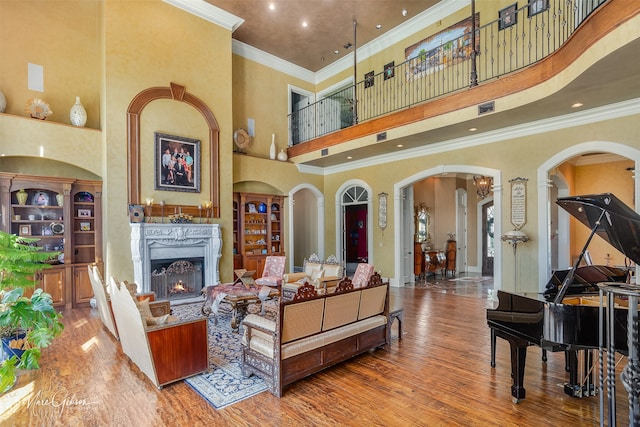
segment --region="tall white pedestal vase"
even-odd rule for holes
[[[76,100],[75,104],[71,107],[70,112],[70,120],[72,125],[79,127],[84,127],[86,123],[87,119],[87,115],[86,111],[81,102],[79,96],[76,96]]]
[[[272,141],[270,147],[270,152],[269,156],[271,160],[275,160],[276,158],[276,153],[275,138],[275,134],[272,134]]]

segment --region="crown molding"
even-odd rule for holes
[[[166,3],[213,23],[233,32],[244,22],[244,19],[238,17],[203,0],[162,0]]]
[[[434,24],[461,9],[469,6],[469,0],[442,0],[432,7],[411,18],[368,43],[360,47],[356,46],[357,52],[357,58],[359,62],[368,58],[387,49],[391,46],[404,40],[412,35],[417,33]],[[345,56],[321,69],[315,73],[315,83],[317,84],[330,78],[337,74],[353,67],[353,52]]]
[[[325,168],[298,164],[298,171],[323,175],[329,175],[366,167],[401,161],[434,154],[463,149],[528,136],[590,124],[637,114],[640,114],[640,97],[631,100],[555,117],[495,130],[487,132],[435,143],[420,147],[404,150],[394,153],[387,153],[359,160]]]
[[[232,52],[235,54],[245,58],[259,63],[265,66],[287,74],[291,76],[305,81],[310,83],[315,84],[315,75],[313,72],[284,60],[280,58],[239,41],[232,39]]]

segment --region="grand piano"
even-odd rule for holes
[[[524,399],[526,394],[523,384],[527,347],[533,345],[541,347],[546,362],[546,351],[565,351],[566,368],[569,373],[569,381],[565,386],[565,392],[574,397],[587,397],[597,394],[597,389],[591,377],[593,357],[589,350],[599,348],[599,300],[597,282],[624,282],[629,280],[629,268],[620,268],[592,265],[580,266],[593,236],[598,235],[636,264],[640,262],[640,216],[611,193],[560,198],[555,202],[592,231],[571,270],[554,273],[543,293],[514,293],[498,290],[498,305],[493,309],[487,309],[487,321],[491,331],[491,364],[495,368],[495,341],[497,336],[506,340],[510,343],[512,383],[511,391],[514,403]],[[615,350],[623,354],[628,350],[626,339],[627,310],[615,307]]]

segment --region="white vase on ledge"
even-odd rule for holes
[[[79,96],[76,96],[76,100],[75,104],[71,107],[70,114],[70,121],[73,126],[80,127],[84,127],[86,123],[87,119],[87,115],[86,111],[81,102]]]
[[[287,152],[284,150],[286,149],[281,149],[277,156],[278,160],[283,161],[287,161],[288,157]]]

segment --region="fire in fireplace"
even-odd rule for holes
[[[203,272],[204,258],[188,258],[190,259],[168,260],[152,260],[151,265],[151,291],[155,292],[156,298],[161,299],[172,298],[170,299],[187,298],[200,296],[203,285],[204,270]]]

